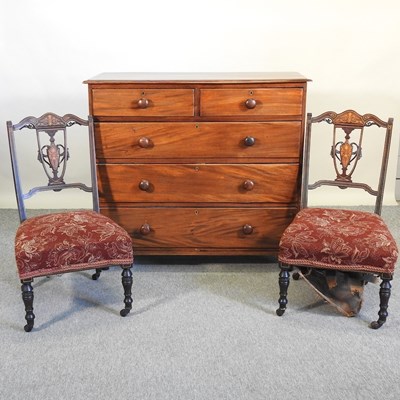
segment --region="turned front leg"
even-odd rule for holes
[[[286,309],[287,303],[287,293],[289,285],[290,279],[290,267],[281,265],[280,263],[280,268],[281,270],[279,276],[279,284],[280,292],[279,303],[279,307],[276,311],[277,316],[282,316],[284,313]]]
[[[133,301],[131,295],[131,290],[133,281],[132,276],[131,266],[127,267],[123,266],[122,277],[122,283],[124,290],[124,298],[125,308],[124,308],[120,311],[120,315],[124,317],[129,313],[132,308],[132,305]]]
[[[391,285],[390,281],[392,280],[392,275],[388,276],[384,276],[383,275],[379,293],[380,297],[380,309],[378,313],[379,319],[376,321],[371,322],[370,327],[374,329],[378,329],[385,323],[388,316],[388,311],[387,313],[389,299],[391,294]]]
[[[22,281],[21,291],[22,289],[22,297],[25,307],[25,311],[26,313],[25,318],[27,322],[27,323],[24,327],[25,332],[30,332],[34,326],[34,322],[35,316],[33,312],[33,304],[34,296],[33,289],[31,283],[34,281],[31,279],[32,280]]]

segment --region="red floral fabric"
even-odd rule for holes
[[[94,211],[73,211],[52,214],[29,218],[20,225],[17,231],[15,241],[15,251],[17,267],[20,278],[24,279],[79,270],[99,268],[110,265],[128,265],[133,263],[133,253],[131,239],[126,231],[110,219]]]
[[[307,266],[348,271],[353,270],[377,273],[393,273],[398,255],[398,250],[394,239],[381,217],[375,214],[360,211],[314,208],[308,208],[300,211],[284,233],[281,239],[278,258],[280,262],[291,265]]]

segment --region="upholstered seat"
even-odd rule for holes
[[[15,253],[17,267],[20,279],[25,279],[80,270],[106,267],[112,265],[131,264],[133,256],[133,252],[131,239],[126,231],[107,217],[93,211],[69,211],[65,212],[38,216],[25,220],[18,228],[15,239]]]
[[[280,241],[279,260],[289,265],[302,266],[349,271],[360,270],[373,273],[393,273],[397,258],[398,250],[394,239],[380,215],[358,211],[320,208],[307,208],[300,211],[284,233]]]

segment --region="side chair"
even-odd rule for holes
[[[393,123],[391,118],[386,122],[371,114],[361,115],[351,109],[338,114],[330,111],[314,117],[308,113],[304,149],[302,177],[301,209],[284,232],[280,241],[278,259],[280,268],[279,281],[280,294],[277,315],[282,317],[287,307],[287,295],[291,270],[297,266],[303,275],[326,271],[328,277],[335,273],[352,274],[359,274],[363,285],[379,276],[381,278],[379,319],[369,324],[372,329],[379,329],[385,322],[388,315],[388,304],[391,293],[391,282],[398,256],[397,245],[381,215],[382,205]],[[375,207],[373,212],[327,207],[319,208],[308,207],[308,191],[330,185],[344,191],[360,189],[375,197]],[[309,183],[311,136],[315,144],[316,136],[328,143],[326,147],[326,155],[330,154],[331,161],[327,158],[328,163],[333,167],[333,178],[318,180],[314,183]],[[356,168],[362,166],[373,170],[375,161],[377,165],[376,170],[380,171],[374,189],[369,185],[356,180]],[[368,163],[362,162],[363,144],[368,140],[372,141],[371,151],[373,155]],[[331,125],[329,132],[314,128],[315,132],[311,135],[313,126],[320,123]],[[350,286],[351,295],[358,296],[357,289]],[[316,151],[320,156],[322,150],[321,144]],[[324,171],[321,165],[313,166]]]
[[[120,312],[120,316],[126,316],[132,308],[132,299],[131,295],[132,279],[133,252],[131,239],[127,232],[113,221],[99,213],[99,206],[95,165],[94,135],[92,116],[85,120],[71,114],[61,116],[51,113],[46,113],[39,118],[27,117],[15,124],[8,120],[7,126],[9,145],[20,223],[15,236],[15,254],[17,270],[21,281],[22,298],[25,306],[26,332],[30,332],[34,325],[33,301],[34,295],[32,284],[34,278],[90,269],[95,269],[92,279],[98,279],[102,270],[112,265],[120,265],[122,269],[122,283],[124,291],[124,307]],[[42,192],[49,192],[56,197],[52,203],[57,209],[57,197],[67,189],[79,189],[91,193],[93,210],[82,210],[47,213],[39,216],[27,217],[25,201]],[[67,141],[73,125],[76,133],[83,136],[81,141],[88,140],[89,145],[90,177],[90,186],[79,182],[66,182],[66,172],[70,154]],[[24,166],[23,160],[28,156],[27,143],[35,143],[31,153],[43,167],[46,181],[43,185],[23,190],[20,168]],[[30,141],[28,135],[36,135],[36,139]],[[24,146],[23,155],[20,146]],[[88,128],[76,128],[82,126]]]

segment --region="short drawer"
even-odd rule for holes
[[[300,117],[302,115],[303,93],[303,88],[262,88],[258,89],[202,89],[200,92],[200,112],[201,116],[246,116],[250,117],[259,116],[283,116],[287,115]]]
[[[98,164],[99,188],[100,200],[103,204],[122,203],[204,203],[289,203],[297,201],[298,181],[299,168],[298,164],[245,164],[241,165],[233,164],[135,164]]]
[[[217,208],[134,208],[118,207],[112,208],[102,208],[101,213],[107,215],[126,229],[133,239],[133,245],[136,253],[140,253],[142,249],[165,248],[205,248],[214,249],[218,248],[233,249],[238,248],[269,249],[278,247],[279,240],[284,230],[292,220],[296,212],[295,208]]]
[[[105,88],[103,89],[92,89],[92,101],[93,115],[98,116],[132,116],[136,117],[161,116],[194,116],[194,93],[192,89],[153,89]]]
[[[99,123],[95,125],[96,137],[96,152],[98,159],[111,162],[120,162],[141,158],[151,161],[155,159],[166,162],[170,159],[185,159],[238,158],[238,162],[244,158],[252,158],[265,159],[272,158],[298,160],[300,156],[301,122],[285,122],[237,123],[185,123]]]

